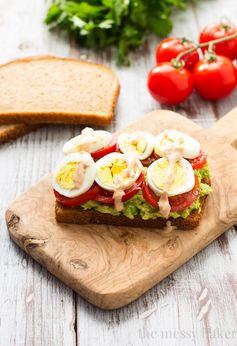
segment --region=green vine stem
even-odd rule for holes
[[[193,47],[185,51],[180,53],[175,59],[173,59],[174,68],[176,63],[176,66],[178,66],[178,62],[180,62],[184,56],[191,53],[195,51],[199,48],[209,47],[209,51],[213,51],[213,46],[219,43],[221,43],[232,39],[237,38],[237,30],[234,34],[224,37],[214,40],[204,43],[196,44],[195,47]]]

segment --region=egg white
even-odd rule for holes
[[[140,131],[136,131],[138,132],[124,133],[120,134],[118,138],[118,144],[120,149],[122,153],[126,153],[128,151],[125,144],[123,143],[126,141],[130,141],[134,139],[136,139],[137,136],[143,136],[147,144],[146,148],[144,152],[140,154],[135,150],[134,150],[137,154],[139,160],[143,160],[147,158],[152,154],[154,147],[154,141],[155,137],[151,134],[147,132]]]
[[[185,180],[184,184],[174,190],[170,191],[168,191],[168,196],[175,196],[192,190],[195,184],[195,178],[193,169],[189,161],[185,160],[186,159],[181,159],[179,162],[181,165],[185,175]],[[163,161],[167,159],[165,158],[160,158],[154,162],[148,167],[147,174],[147,180],[148,184],[150,187],[155,193],[155,194],[160,195],[165,191],[155,184],[155,183],[152,176],[154,168],[155,168],[158,163]]]
[[[158,135],[155,139],[154,149],[155,153],[159,155],[161,157],[167,156],[171,150],[175,149],[177,146],[181,146],[183,149],[183,157],[189,159],[193,159],[199,156],[200,150],[200,145],[198,141],[188,135],[178,131],[174,130],[166,130]]]
[[[110,132],[102,130],[96,130],[95,133],[97,137],[97,138],[96,142],[90,144],[90,149],[86,152],[92,153],[96,151],[106,147],[111,143],[113,136]],[[65,143],[63,147],[63,153],[66,155],[71,154],[69,153],[79,152],[81,151],[80,147],[80,143],[81,135],[77,135],[79,136],[74,137]]]
[[[87,169],[86,169],[83,183],[79,189],[67,189],[63,188],[57,183],[56,179],[57,175],[61,168],[63,168],[67,163],[72,162],[79,162],[80,158],[80,154],[78,153],[73,153],[64,157],[59,163],[56,168],[55,172],[54,172],[52,181],[53,189],[55,190],[63,196],[71,198],[76,197],[88,191],[93,184],[95,179],[96,173],[96,166],[94,161],[91,157],[92,163]]]
[[[116,159],[124,159],[126,155],[119,153],[111,153],[103,157],[96,162],[97,173],[95,179],[96,183],[104,189],[110,191],[114,191],[115,188],[114,184],[112,185],[102,182],[98,174],[99,168],[102,167],[107,166],[108,164],[112,162]],[[140,161],[138,159],[137,162],[137,168],[134,177],[130,177],[126,182],[124,188],[126,189],[133,185],[140,175],[143,169],[143,167]]]

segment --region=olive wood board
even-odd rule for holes
[[[6,212],[6,221],[11,237],[22,249],[66,284],[91,303],[103,309],[112,309],[121,307],[131,302],[178,268],[237,222],[237,186],[236,182],[237,172],[237,107],[221,119],[211,128],[205,130],[188,119],[174,112],[163,110],[153,111],[119,132],[133,130],[142,130],[157,134],[166,129],[176,129],[191,135],[200,141],[202,149],[208,154],[212,177],[213,193],[208,197],[205,210],[200,224],[196,229],[187,231],[121,227],[101,225],[84,225],[60,224],[55,221],[54,210],[55,201],[52,190],[49,176],[44,178],[20,196],[11,204]]]

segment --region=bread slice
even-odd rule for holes
[[[200,221],[202,214],[204,210],[206,201],[206,196],[201,201],[201,206],[200,210],[196,210],[192,211],[190,215],[185,219],[180,217],[175,219],[174,218],[170,218],[167,220],[163,218],[144,220],[140,217],[136,216],[134,219],[130,219],[122,215],[118,216],[114,216],[110,214],[101,213],[93,209],[89,210],[82,210],[84,209],[79,207],[73,208],[66,207],[56,201],[55,209],[56,219],[58,222],[80,224],[103,224],[119,226],[135,227],[139,227],[143,228],[145,227],[161,229],[166,227],[167,221],[170,221],[172,226],[176,226],[178,229],[189,230],[197,227]]]
[[[113,118],[114,110],[118,96],[120,87],[118,79],[111,69],[102,65],[97,64],[90,62],[86,62],[75,59],[62,58],[50,56],[41,56],[16,60],[0,66],[0,124],[21,123],[33,124],[40,123],[97,124],[102,125],[109,124]]]
[[[34,124],[30,125],[22,124],[14,124],[10,125],[0,125],[0,144],[2,144],[11,140],[15,139],[28,133],[35,130],[41,126]]]

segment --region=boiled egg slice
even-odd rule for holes
[[[112,141],[113,136],[110,132],[102,130],[94,130],[91,128],[84,128],[86,129],[82,130],[81,134],[71,139],[64,144],[63,149],[63,153],[66,155],[76,152],[85,151],[92,153],[103,148],[107,147]]]
[[[96,166],[94,161],[89,153],[83,152],[85,153],[73,153],[66,156],[57,166],[55,171],[53,175],[53,179],[52,183],[54,190],[55,190],[62,195],[71,198],[78,196],[88,191],[94,182],[96,174]],[[77,186],[77,173],[81,174],[80,185],[81,186]],[[77,171],[79,168],[79,172]]]
[[[175,196],[192,190],[195,184],[195,180],[194,173],[193,169],[191,165],[188,160],[182,159],[177,161],[174,168],[173,177],[173,181],[169,187],[168,192],[168,196]],[[158,195],[164,193],[167,182],[167,178],[169,166],[169,162],[167,158],[160,158],[154,162],[148,167],[147,174],[147,180],[148,184],[153,191]]]
[[[140,175],[143,169],[142,163],[138,160],[136,156],[132,158],[124,154],[118,153],[110,153],[102,158],[96,162],[97,174],[95,179],[98,185],[105,189],[109,191],[114,191],[117,187],[117,181],[119,180],[123,190],[133,185]]]
[[[158,135],[155,139],[155,143],[154,148],[155,153],[161,157],[163,157],[169,155],[172,150],[179,148],[181,148],[183,157],[189,159],[193,159],[199,156],[200,150],[200,145],[198,141],[184,133],[174,130],[166,130]]]
[[[135,152],[137,155],[138,159],[143,160],[147,158],[152,154],[154,146],[154,136],[151,134],[146,132],[140,131],[136,132],[128,133],[123,133],[119,135],[118,140],[119,149],[120,149],[122,153],[130,152]]]

